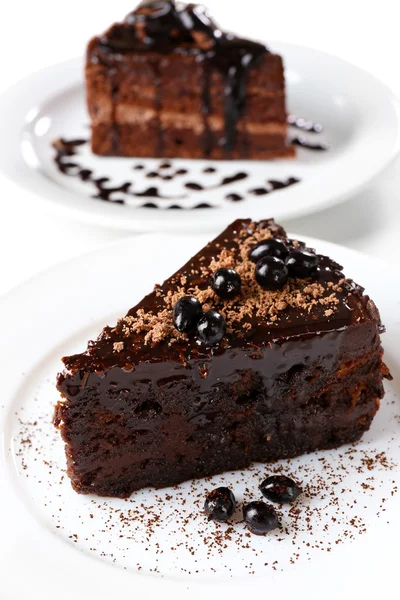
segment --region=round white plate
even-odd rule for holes
[[[142,192],[154,186],[170,200],[138,197],[121,192],[111,194],[111,200],[125,200],[125,205],[95,199],[96,189],[92,182],[83,182],[76,177],[64,175],[56,168],[52,143],[57,138],[76,139],[89,137],[89,121],[86,111],[84,96],[82,59],[75,59],[39,72],[18,83],[0,99],[0,129],[3,135],[0,150],[0,169],[10,178],[28,190],[49,201],[56,211],[66,211],[79,219],[105,226],[143,231],[207,231],[221,229],[234,219],[245,215],[257,219],[271,213],[278,219],[291,218],[313,212],[342,201],[368,183],[388,165],[399,150],[399,103],[389,90],[371,75],[340,59],[308,48],[271,41],[270,47],[283,56],[285,62],[289,111],[324,125],[324,133],[305,133],[310,142],[328,141],[330,149],[325,152],[298,149],[297,158],[271,161],[207,161],[173,160],[171,170],[158,169],[164,161],[152,159],[105,158],[92,155],[87,144],[78,148],[79,154],[70,160],[93,171],[93,177],[109,177],[109,187],[117,187],[127,182],[131,183],[130,192]],[[250,191],[264,186],[271,180],[285,181],[291,177],[301,180],[296,184],[259,197]],[[244,171],[249,177],[231,185],[217,186],[222,179]],[[158,177],[151,179],[145,175],[155,171],[165,176],[183,168],[189,172],[171,180]],[[184,184],[194,182],[204,186],[204,190],[189,190]],[[233,193],[245,198],[235,202],[225,197]],[[211,165],[217,169],[217,173],[203,173]],[[195,208],[205,204],[214,208],[200,210]],[[147,202],[160,208],[142,208]],[[133,170],[138,163],[144,166],[144,170]],[[186,210],[168,210],[173,205]]]
[[[65,460],[62,443],[51,422],[53,409],[58,397],[54,384],[62,355],[82,351],[107,322],[111,324],[153,287],[154,282],[162,280],[207,242],[205,236],[175,238],[150,235],[128,240],[67,262],[30,280],[0,300],[2,318],[0,428],[4,448],[0,461],[0,566],[9,575],[1,580],[2,592],[6,598],[71,598],[114,597],[129,589],[139,598],[212,598],[220,597],[241,600],[249,585],[256,597],[295,598],[302,600],[360,597],[375,588],[382,596],[385,585],[397,585],[398,542],[400,534],[400,516],[398,495],[400,452],[400,411],[398,394],[400,320],[400,290],[390,268],[353,251],[315,240],[305,241],[345,265],[345,272],[363,284],[379,306],[388,331],[384,336],[386,360],[396,379],[385,384],[387,393],[371,429],[358,444],[278,463],[285,473],[291,474],[307,491],[295,506],[296,514],[282,509],[283,530],[264,537],[248,535],[238,515],[230,526],[208,523],[201,510],[206,490],[223,483],[231,485],[239,501],[259,498],[257,487],[263,477],[278,467],[257,465],[247,470],[183,484],[174,489],[139,491],[128,500],[106,499],[75,494],[65,474]]]

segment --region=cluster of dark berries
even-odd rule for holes
[[[253,247],[249,253],[250,260],[256,263],[255,272],[256,281],[266,290],[278,290],[283,288],[289,277],[309,277],[316,273],[318,265],[318,256],[304,249],[289,248],[281,239],[272,238],[260,242]],[[217,345],[224,337],[226,333],[226,324],[221,314],[213,310],[203,313],[200,302],[192,296],[185,296],[176,303],[173,310],[173,319],[176,329],[183,333],[196,333],[199,340],[209,346]],[[220,298],[230,300],[240,295],[242,282],[240,276],[234,269],[221,268],[214,272],[211,278],[211,287]]]
[[[280,527],[279,516],[273,507],[263,501],[254,501],[243,506],[243,517],[247,527],[253,534],[262,535]],[[291,503],[301,494],[302,490],[293,480],[286,476],[282,475],[269,476],[260,484],[260,490],[264,497],[270,501],[281,504]],[[226,522],[234,513],[236,506],[235,496],[229,488],[225,487],[219,487],[208,494],[205,501],[204,510],[209,520],[213,520],[219,522]]]
[[[191,333],[196,332],[199,339],[204,343],[211,346],[220,342],[223,338],[226,332],[226,325],[224,319],[218,312],[211,310],[203,313],[202,307],[200,303],[196,298],[189,296],[184,296],[175,305],[173,309],[173,319],[174,325],[179,332],[186,333]]]
[[[200,303],[196,298],[189,296],[185,296],[176,303],[173,310],[173,319],[174,325],[178,331],[185,333],[192,333],[197,331],[197,336],[200,341],[210,346],[218,344],[223,338],[226,332],[226,325],[222,316],[216,311],[211,310],[204,313]],[[224,299],[232,299],[240,293],[241,287],[241,279],[237,272],[231,269],[221,268],[216,271],[212,276],[211,281],[211,286],[218,296]]]
[[[271,238],[260,242],[253,247],[249,253],[249,257],[252,262],[256,263],[255,272],[255,276],[257,281],[261,287],[266,290],[281,290],[288,280],[289,276],[296,277],[310,277],[316,273],[318,265],[318,256],[315,254],[304,249],[288,248],[283,241],[275,238]]]

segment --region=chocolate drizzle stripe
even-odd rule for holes
[[[299,135],[291,139],[291,143],[293,144],[309,150],[320,151],[325,151],[329,149],[329,145],[324,142],[311,142],[304,136]]]
[[[206,157],[210,156],[212,149],[213,143],[212,136],[209,124],[209,116],[211,111],[210,88],[210,74],[209,70],[205,61],[203,61],[202,76],[202,104],[201,108],[203,117],[203,125],[204,129],[203,138],[203,144],[204,154]]]
[[[119,89],[116,76],[117,70],[115,67],[110,69],[111,89],[111,97],[112,101],[111,106],[111,120],[112,124],[111,141],[111,153],[116,154],[118,150],[119,145],[118,140],[119,135],[118,132],[118,126],[116,116],[116,109],[118,101]]]
[[[160,88],[161,76],[158,64],[154,62],[152,66],[154,73],[154,84],[155,88],[154,107],[156,113],[157,123],[157,141],[156,156],[161,158],[163,151],[163,132],[161,118],[161,97]]]

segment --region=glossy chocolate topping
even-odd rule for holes
[[[224,82],[225,110],[225,120],[224,135],[218,142],[228,154],[233,148],[235,143],[237,121],[245,110],[247,76],[250,69],[258,63],[269,52],[265,45],[224,32],[212,19],[204,7],[196,4],[184,4],[168,0],[144,0],[138,8],[127,16],[123,22],[113,25],[99,40],[100,50],[106,53],[117,53],[144,52],[167,53],[176,52],[194,54],[204,66],[202,112],[205,118],[210,113],[210,73],[213,69],[222,75]],[[210,131],[206,128],[204,139],[205,150],[210,145]]]
[[[237,220],[169,279],[147,296],[114,328],[106,327],[96,342],[90,342],[86,353],[64,358],[66,369],[59,379],[59,386],[81,385],[85,370],[91,372],[96,380],[102,377],[107,370],[112,369],[111,378],[116,377],[119,369],[131,379],[189,377],[199,378],[207,388],[216,383],[212,372],[208,372],[211,359],[219,379],[232,375],[235,371],[250,368],[260,368],[266,376],[286,371],[305,359],[335,363],[339,355],[360,353],[365,344],[379,345],[378,329],[380,325],[379,313],[362,289],[350,280],[345,280],[339,265],[329,258],[320,255],[318,271],[313,280],[294,279],[291,283],[296,296],[298,290],[299,302],[280,307],[274,317],[259,317],[254,306],[252,312],[246,309],[246,296],[240,297],[232,306],[234,320],[239,313],[239,320],[217,348],[208,348],[198,342],[196,337],[167,335],[152,343],[145,342],[149,330],[136,329],[138,311],[148,314],[162,313],[165,321],[170,312],[164,297],[182,287],[188,295],[209,289],[209,279],[203,275],[212,261],[219,260],[228,252],[240,263],[240,251],[248,238],[256,235],[261,239],[273,236],[285,240],[289,247],[305,247],[301,243],[287,240],[284,230],[270,221],[253,223],[249,220]],[[346,345],[347,334],[355,326],[359,326],[360,335],[352,338],[352,347]],[[224,311],[224,301],[215,299],[213,308]],[[278,295],[274,300],[275,306],[285,298]],[[266,291],[265,304],[270,299]],[[198,370],[203,364],[205,371]],[[309,299],[304,302],[305,293]],[[317,300],[313,302],[314,292]]]

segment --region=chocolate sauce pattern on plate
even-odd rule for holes
[[[54,160],[58,169],[62,174],[76,177],[82,181],[94,184],[95,188],[95,198],[120,204],[126,203],[122,198],[114,199],[114,195],[120,192],[139,198],[152,198],[162,200],[182,200],[188,197],[184,189],[182,194],[173,196],[164,195],[157,186],[152,186],[138,192],[131,189],[134,182],[126,182],[117,187],[109,186],[110,178],[106,177],[95,178],[91,169],[81,167],[73,158],[79,153],[79,148],[87,143],[86,139],[79,138],[70,140],[61,138],[53,143],[56,153]],[[287,118],[288,126],[306,132],[311,135],[300,134],[291,138],[292,143],[307,150],[316,151],[325,151],[329,149],[329,145],[324,141],[315,141],[318,135],[324,131],[322,124],[291,114]],[[237,202],[245,199],[246,195],[261,196],[297,183],[298,179],[294,177],[290,177],[284,181],[269,180],[266,186],[256,187],[240,193],[232,191],[225,195],[225,200]],[[189,181],[183,184],[184,188],[193,192],[204,192],[217,189],[246,179],[249,175],[244,172],[238,172],[225,177],[215,184],[207,185],[193,181]],[[151,169],[145,173],[145,177],[151,179],[159,179],[163,181],[172,181],[175,177],[189,174],[186,168],[175,169],[172,161],[164,161],[155,169]],[[203,168],[203,174],[214,174],[218,171],[216,167],[210,165]],[[146,166],[141,163],[136,163],[131,169],[144,172]],[[152,208],[156,206],[154,203],[148,202],[141,207]],[[206,203],[202,203],[200,207],[211,207]],[[123,47],[128,41],[123,40],[121,43]]]
[[[300,180],[294,177],[289,177],[286,181],[272,180],[268,180],[266,187],[261,187],[250,189],[249,193],[256,196],[266,195],[276,190],[282,189],[298,183]]]
[[[322,142],[313,142],[303,135],[299,135],[291,139],[291,143],[301,147],[309,150],[320,151],[325,151],[329,149],[328,143]]]
[[[61,137],[52,144],[56,152],[54,161],[58,169],[62,174],[77,178],[84,182],[94,186],[93,198],[117,204],[125,204],[125,200],[118,194],[123,194],[137,198],[145,198],[164,201],[181,200],[188,198],[187,190],[202,193],[223,188],[245,180],[249,177],[248,173],[241,171],[223,177],[215,183],[208,185],[194,181],[189,181],[181,185],[183,189],[182,194],[169,195],[161,192],[159,186],[151,186],[139,191],[134,190],[134,181],[127,181],[117,186],[113,186],[111,178],[106,176],[96,177],[91,169],[82,167],[75,159],[79,152],[79,148],[87,144],[88,140],[80,139],[67,140]],[[291,177],[285,180],[268,180],[266,186],[255,188],[239,193],[232,191],[225,195],[225,199],[229,201],[237,201],[244,200],[247,195],[264,195],[297,183],[298,179]],[[169,181],[178,176],[189,174],[188,169],[181,168],[175,169],[173,162],[164,162],[146,172],[143,164],[132,165],[133,170],[142,171],[142,176],[152,179],[158,178],[164,181]],[[154,202],[150,201],[140,205],[141,208],[161,208]],[[213,206],[206,202],[200,202],[190,208],[212,208]],[[217,167],[207,167],[202,170],[212,175],[217,172]],[[169,209],[186,208],[174,203]]]

